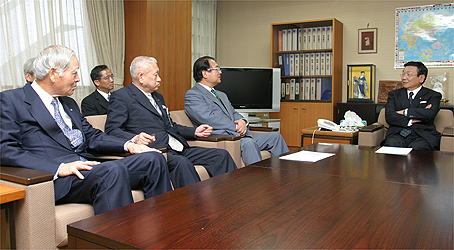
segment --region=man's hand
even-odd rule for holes
[[[432,104],[428,104],[425,108],[426,109],[430,109],[432,106]]]
[[[198,126],[195,131],[195,136],[198,137],[209,137],[207,136],[211,135],[213,128],[210,126],[206,124],[201,124],[203,125]]]
[[[136,144],[147,145],[155,141],[156,141],[156,139],[154,135],[151,135],[144,132],[142,132],[134,137],[130,140]]]
[[[153,151],[156,152],[162,153],[162,152],[154,148],[151,148],[145,145],[129,142],[126,146],[128,150],[128,152],[132,154],[136,154],[140,153]]]
[[[404,115],[404,113],[405,109],[401,110],[396,111],[397,114]]]
[[[236,132],[240,133],[243,137],[244,136],[247,130],[246,121],[242,119],[238,120],[235,120],[234,122],[236,125]]]
[[[59,169],[58,174],[59,177],[63,177],[71,175],[75,175],[80,179],[84,179],[84,176],[78,171],[81,170],[90,170],[92,169],[91,165],[92,166],[100,164],[100,162],[92,161],[73,161],[75,162],[66,163],[62,164]]]

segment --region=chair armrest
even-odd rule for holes
[[[31,185],[44,182],[53,180],[53,175],[49,173],[41,171],[30,169],[19,167],[4,166],[0,166],[0,179],[24,185]]]
[[[361,146],[378,146],[384,140],[385,136],[385,127],[383,126],[380,128],[376,129],[371,132],[365,132],[361,130],[359,131],[358,138],[358,145]]]
[[[446,127],[443,131],[442,136],[454,137],[454,127]]]
[[[364,127],[359,130],[361,132],[371,132],[375,131],[384,127],[382,124],[371,124],[371,125]]]
[[[251,131],[257,131],[270,132],[274,132],[279,130],[279,128],[271,127],[258,127],[250,126],[249,129]]]
[[[213,134],[207,137],[197,137],[196,140],[199,141],[217,142],[222,141],[233,141],[238,140],[242,138],[242,136],[226,135]]]

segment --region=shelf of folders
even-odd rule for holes
[[[309,101],[330,102],[332,94],[332,88],[331,77],[301,77],[297,78],[281,78],[281,101]]]

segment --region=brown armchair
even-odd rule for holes
[[[434,123],[437,131],[441,133],[442,135],[440,146],[440,151],[454,152],[454,116],[451,110],[444,109],[440,109],[435,119]],[[381,109],[377,122],[364,128],[359,131],[359,135],[358,144],[361,146],[378,146],[384,140],[386,135],[386,131],[389,126],[386,121],[385,116],[385,109]]]
[[[199,138],[193,141],[188,141],[190,146],[194,146],[214,148],[219,148],[227,150],[230,154],[237,166],[241,168],[245,166],[241,158],[240,141],[241,137],[235,136],[217,135],[213,135],[208,138]],[[172,120],[177,123],[182,125],[187,126],[193,127],[194,125],[183,110],[179,110],[175,111],[171,111],[170,114]],[[263,160],[271,157],[271,154],[267,151],[260,151]],[[252,133],[261,133],[261,131],[252,131]],[[218,138],[214,140],[210,138]]]

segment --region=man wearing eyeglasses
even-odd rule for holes
[[[383,145],[387,146],[412,148],[418,150],[439,150],[441,134],[435,130],[434,119],[438,112],[441,98],[441,94],[437,92],[422,86],[426,79],[428,74],[428,69],[422,62],[411,62],[405,63],[404,68],[401,76],[403,88],[395,90],[389,93],[386,108],[386,122],[390,125]]]
[[[83,99],[81,105],[82,112],[84,116],[99,115],[103,115],[107,113],[109,102],[110,93],[114,87],[114,76],[109,68],[105,65],[98,65],[92,69],[90,76],[96,88],[96,90],[92,93]]]
[[[213,127],[213,133],[217,134],[240,135],[245,137],[240,139],[241,155],[245,166],[262,160],[260,150],[268,150],[273,157],[289,151],[284,140],[280,134],[276,132],[256,134],[252,135],[248,128],[248,123],[246,119],[234,109],[225,93],[214,89],[217,84],[221,83],[221,76],[222,72],[214,58],[208,56],[204,56],[196,60],[193,67],[193,75],[196,83],[193,88],[187,91],[185,95],[185,112],[195,124],[207,124]]]

